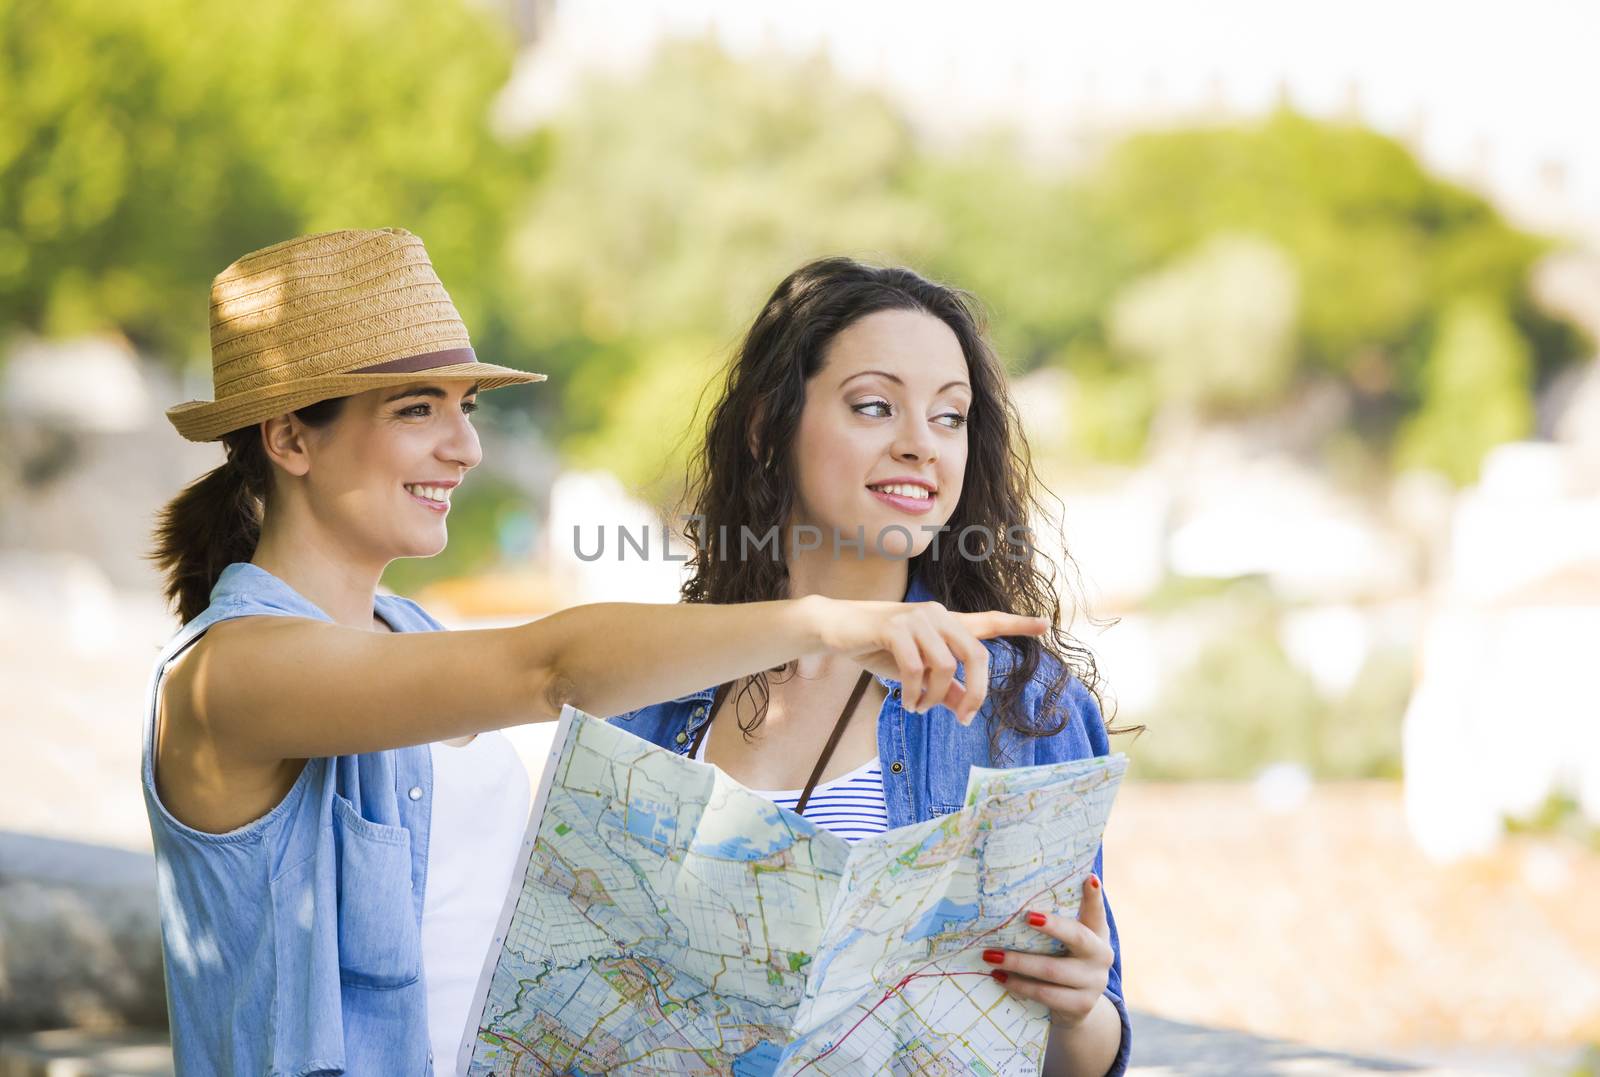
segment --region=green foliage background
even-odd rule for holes
[[[1175,411],[1203,421],[1272,413],[1314,384],[1337,384],[1352,402],[1350,427],[1328,452],[1357,450],[1372,472],[1421,465],[1468,484],[1489,447],[1530,432],[1535,390],[1590,345],[1530,302],[1529,269],[1557,241],[1513,228],[1484,198],[1429,173],[1402,144],[1370,130],[1292,113],[1112,138],[1073,168],[1048,165],[1000,127],[956,145],[934,144],[883,94],[846,83],[820,59],[735,60],[705,40],[666,45],[641,76],[590,79],[534,134],[497,137],[489,120],[516,56],[512,31],[492,8],[446,0],[278,0],[249,6],[181,1],[0,0],[0,328],[56,336],[111,329],[175,368],[207,372],[206,299],[210,278],[241,253],[303,232],[399,225],[421,234],[485,356],[551,375],[535,389],[487,395],[487,418],[511,430],[533,421],[572,464],[604,466],[663,504],[678,491],[702,395],[773,285],[805,259],[838,252],[906,264],[975,292],[991,312],[992,339],[1014,373],[1057,367],[1069,375],[1071,419],[1054,471],[1084,460],[1137,461],[1156,418]],[[1228,607],[1229,637],[1201,656],[1163,704],[1163,736],[1135,749],[1149,774],[1244,774],[1260,758],[1297,758],[1321,775],[1390,774],[1395,765],[1394,709],[1404,697],[1403,658],[1360,678],[1371,698],[1325,702],[1282,655],[1270,607]],[[509,483],[482,482],[454,516],[449,556],[397,566],[392,582],[405,587],[494,564],[520,493]]]
[[[1161,699],[1151,708],[1153,725],[1147,734],[1118,744],[1144,779],[1249,779],[1266,763],[1291,762],[1322,779],[1377,778],[1398,779],[1401,775],[1400,719],[1411,693],[1415,658],[1406,648],[1376,647],[1341,698],[1329,698],[1289,657],[1280,639],[1285,608],[1263,580],[1216,581],[1172,604],[1170,610],[1204,629],[1205,643],[1191,661],[1166,682]]]
[[[143,0],[136,4],[105,4],[84,0],[3,0],[0,4],[0,322],[56,336],[111,327],[175,364],[205,364],[208,280],[239,254],[299,233],[398,224],[421,234],[465,317],[488,340],[498,340],[509,298],[499,265],[505,214],[537,177],[537,151],[496,141],[486,127],[488,105],[509,75],[513,45],[499,21],[471,6],[415,0],[280,0],[254,5],[219,5],[190,0]]]
[[[954,147],[932,147],[885,96],[844,83],[821,59],[737,62],[706,41],[667,45],[642,77],[588,81],[539,133],[510,141],[495,136],[488,118],[515,56],[509,25],[480,6],[419,0],[281,0],[248,8],[178,0],[112,6],[79,0],[0,0],[0,321],[53,336],[109,327],[176,365],[205,370],[205,294],[210,277],[241,252],[305,231],[399,224],[421,234],[485,354],[551,373],[549,384],[493,405],[531,409],[577,463],[607,462],[632,484],[660,497],[678,480],[682,453],[662,455],[663,439],[693,435],[693,404],[772,285],[804,259],[836,251],[907,263],[976,292],[993,311],[993,338],[1015,371],[1060,365],[1074,378],[1073,446],[1085,458],[1134,459],[1153,416],[1170,407],[1223,415],[1272,410],[1310,379],[1337,379],[1355,393],[1359,436],[1378,458],[1429,466],[1468,482],[1487,447],[1528,431],[1532,388],[1582,348],[1573,330],[1533,309],[1525,282],[1550,241],[1510,227],[1484,199],[1427,173],[1402,145],[1371,131],[1280,112],[1263,120],[1129,135],[1077,170],[1043,167],[1001,129]]]

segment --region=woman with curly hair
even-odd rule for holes
[[[647,740],[704,761],[849,840],[961,810],[970,766],[1001,767],[1048,763],[1109,754],[1108,730],[1097,703],[1094,658],[1061,629],[1061,601],[1028,533],[1039,488],[1000,367],[971,297],[912,272],[830,257],[801,267],[780,283],[752,324],[727,374],[694,464],[687,536],[695,549],[681,597],[688,603],[746,602],[807,596],[930,603],[953,611],[999,609],[1048,619],[1047,634],[991,640],[962,664],[968,677],[987,674],[993,687],[974,721],[959,706],[962,668],[904,661],[905,678],[879,675],[842,656],[813,656],[630,712],[613,720]],[[1066,947],[1062,956],[985,950],[993,977],[1014,995],[1044,1004],[1052,1015],[1044,1072],[1098,1075],[1125,1070],[1130,1043],[1117,932],[1100,884],[1099,852],[1076,919],[1034,909],[1027,922]]]

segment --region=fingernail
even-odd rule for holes
[[[1036,927],[1042,927],[1047,923],[1047,918],[1045,914],[1037,912],[1029,912],[1027,915],[1027,920],[1030,925]]]
[[[1005,958],[1004,951],[993,949],[985,949],[982,954],[982,960],[987,963],[997,965],[1002,964]]]
[[[997,982],[1003,984],[1007,982],[1009,974],[1005,971],[996,969],[991,971],[990,976]]]
[[[1091,874],[1088,881],[1091,888],[1096,889],[1100,889],[1100,882],[1095,874]]]

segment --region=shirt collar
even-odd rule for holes
[[[933,594],[926,584],[921,572],[913,571],[903,602],[914,602],[929,601],[933,599]]]

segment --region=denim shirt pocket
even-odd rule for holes
[[[414,983],[421,975],[420,928],[414,915],[411,834],[406,827],[376,823],[363,817],[348,799],[335,793],[333,816],[334,835],[338,851],[338,951],[341,981],[349,986],[373,989],[395,989]]]

